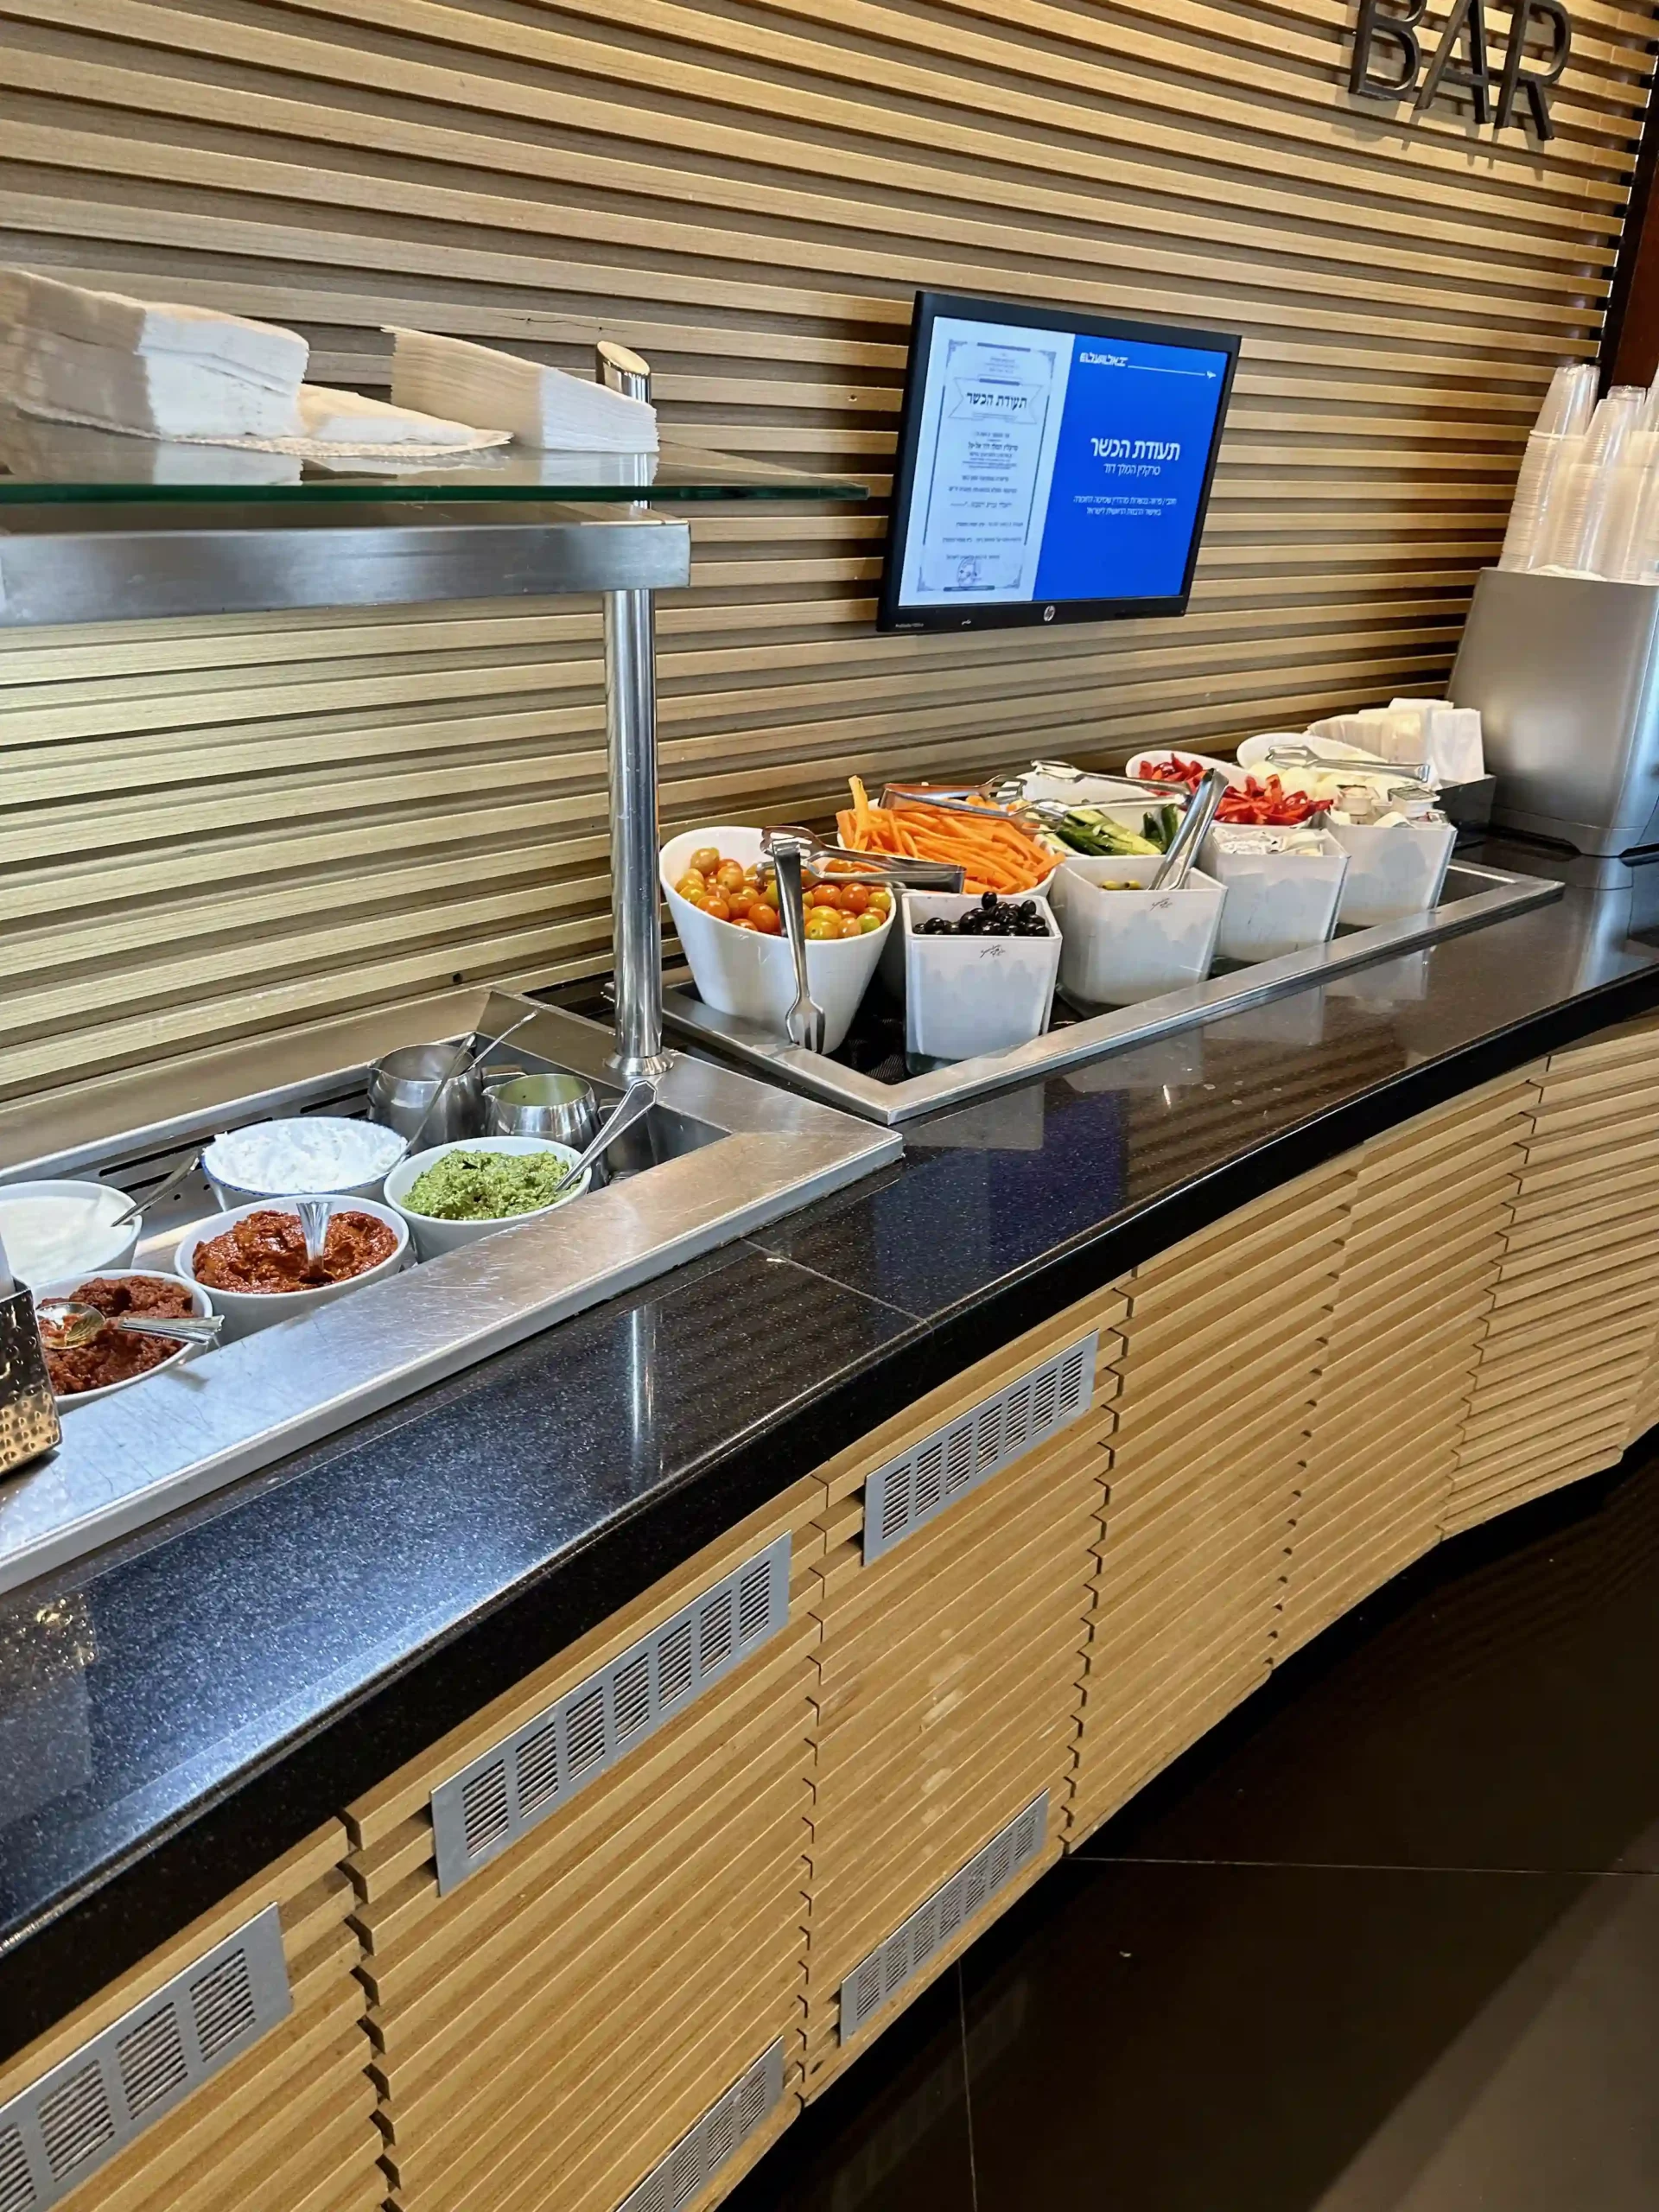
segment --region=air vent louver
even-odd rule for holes
[[[289,2014],[290,1999],[277,1907],[271,1905],[0,2108],[0,2212],[47,2212],[92,2173]]]
[[[618,2212],[678,2212],[701,2194],[779,2104],[783,2095],[783,2044],[780,2038],[768,2048],[624,2201]]]
[[[866,1482],[863,1557],[868,1565],[1049,1436],[1077,1418],[1092,1401],[1099,1332],[1095,1332],[877,1470]]]
[[[431,1793],[438,1887],[447,1893],[684,1708],[696,1694],[728,1672],[786,1624],[791,1541],[786,1535],[727,1577]]]
[[[988,1900],[1041,1853],[1047,1831],[1048,1794],[1046,1790],[976,1853],[968,1864],[924,1902],[893,1936],[849,1972],[840,1987],[838,2040],[849,2043],[927,1963]]]

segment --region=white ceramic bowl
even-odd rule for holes
[[[1227,893],[1223,886],[1195,868],[1180,890],[1103,890],[1104,881],[1149,883],[1162,857],[1074,856],[1062,866],[1052,884],[1052,902],[1063,934],[1058,984],[1071,999],[1085,1005],[1121,1005],[1136,1002],[1204,981],[1210,971]]]
[[[980,906],[976,896],[908,891],[903,896],[907,1052],[921,1057],[952,1061],[1010,1050],[1040,1035],[1047,1027],[1062,950],[1060,935],[1046,899],[1032,895],[1046,934],[1031,938],[922,933],[921,924],[934,916],[954,921]]]
[[[0,1239],[15,1276],[34,1288],[36,1278],[58,1281],[72,1271],[82,1276],[125,1267],[136,1250],[144,1224],[140,1216],[118,1229],[108,1224],[135,1202],[128,1194],[88,1179],[60,1179],[17,1182],[0,1187]],[[82,1240],[44,1260],[30,1256],[39,1234],[48,1230],[55,1213],[67,1217],[86,1209],[90,1194],[97,1198],[97,1210],[85,1226]]]
[[[1231,787],[1242,787],[1247,780],[1249,772],[1235,761],[1229,761],[1198,753],[1181,746],[1170,746],[1135,754],[1127,764],[1126,773],[1132,777],[1141,777],[1149,774],[1154,763],[1172,758],[1197,764],[1204,769],[1218,768],[1224,773]]]
[[[1228,889],[1216,950],[1221,957],[1245,962],[1264,961],[1327,941],[1333,933],[1350,857],[1331,833],[1322,833],[1319,851],[1253,854],[1229,849],[1229,824],[1208,833],[1202,855],[1205,871]],[[1249,834],[1245,825],[1236,825],[1241,836]]]
[[[796,989],[792,952],[784,937],[762,936],[709,918],[682,899],[674,887],[699,846],[716,846],[723,856],[747,865],[762,858],[761,833],[758,829],[722,825],[687,832],[672,839],[661,849],[660,871],[664,894],[701,998],[713,1009],[746,1019],[781,1037]],[[894,922],[892,914],[881,928],[855,938],[806,944],[807,971],[811,995],[824,1014],[826,1053],[841,1045],[879,963]]]
[[[411,1231],[419,1258],[430,1259],[494,1233],[543,1219],[584,1193],[589,1186],[592,1170],[588,1170],[549,1205],[497,1219],[449,1220],[419,1213],[407,1205],[408,1192],[423,1172],[445,1154],[461,1150],[519,1156],[546,1153],[558,1157],[568,1168],[581,1157],[579,1150],[550,1139],[533,1137],[490,1136],[452,1141],[426,1149],[399,1163],[385,1178],[385,1198]]]
[[[267,1197],[289,1196],[299,1192],[315,1192],[356,1199],[380,1198],[387,1170],[356,1185],[344,1185],[323,1180],[314,1183],[299,1176],[288,1176],[272,1183],[239,1182],[218,1171],[215,1156],[220,1144],[248,1133],[240,1129],[210,1143],[203,1155],[203,1170],[221,1207],[228,1210]],[[360,1131],[368,1128],[387,1141],[386,1147],[394,1165],[400,1140],[393,1131],[346,1116],[288,1116],[302,1126],[313,1129]],[[283,1126],[279,1122],[252,1125],[266,1128]]]
[[[142,1279],[168,1283],[180,1282],[190,1293],[194,1313],[205,1318],[215,1310],[207,1287],[163,1270],[119,1267],[81,1270],[35,1290],[35,1300],[73,1298],[81,1285],[91,1279]],[[187,1344],[143,1373],[93,1389],[55,1396],[60,1409],[73,1409],[125,1389],[211,1348]]]
[[[340,1199],[339,1209],[368,1213],[391,1228],[397,1240],[394,1252],[377,1266],[346,1281],[298,1291],[274,1293],[242,1292],[213,1286],[209,1294],[226,1320],[221,1341],[230,1341],[298,1314],[313,1311],[373,1281],[392,1274],[406,1264],[410,1242],[408,1224],[395,1209],[378,1201],[354,1198]],[[267,1210],[297,1215],[296,1200],[291,1197],[265,1197],[226,1211],[200,1224],[181,1240],[175,1255],[175,1271],[188,1281],[194,1282],[194,1255],[198,1247],[211,1241],[251,1214]]]
[[[1330,834],[1351,858],[1337,917],[1340,925],[1367,927],[1432,909],[1438,903],[1456,839],[1456,826],[1405,823],[1390,826],[1331,824]]]

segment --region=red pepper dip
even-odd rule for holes
[[[315,1262],[308,1259],[302,1227],[296,1214],[264,1208],[247,1216],[218,1236],[196,1248],[193,1264],[195,1279],[208,1288],[255,1294],[282,1294],[311,1289],[352,1279],[391,1257],[398,1241],[393,1229],[373,1216],[354,1210],[336,1211],[329,1219],[322,1250]]]
[[[91,1342],[76,1349],[57,1350],[45,1344],[47,1368],[54,1392],[63,1397],[130,1380],[169,1359],[181,1346],[179,1339],[133,1336],[106,1330]],[[162,1319],[193,1315],[197,1308],[188,1287],[181,1282],[141,1278],[92,1278],[78,1285],[72,1297],[111,1317],[135,1315]]]

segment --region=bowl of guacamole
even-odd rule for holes
[[[590,1170],[574,1180],[566,1179],[579,1154],[575,1149],[546,1138],[503,1136],[460,1140],[429,1148],[399,1163],[385,1178],[385,1199],[408,1221],[419,1257],[428,1258],[551,1211],[582,1195],[589,1186]]]

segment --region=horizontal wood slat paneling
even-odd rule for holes
[[[1241,328],[1245,348],[1192,614],[1184,621],[927,641],[871,636],[880,514],[696,518],[696,587],[662,610],[664,815],[669,823],[827,813],[849,775],[958,773],[1061,747],[1106,760],[1179,736],[1209,745],[1444,680],[1473,573],[1498,543],[1522,440],[1553,365],[1593,352],[1643,110],[1654,10],[1582,0],[1552,144],[1469,130],[1448,105],[1411,123],[1346,95],[1347,0],[637,0],[620,31],[612,0],[0,0],[0,259],[292,322],[311,339],[321,378],[383,390],[389,321],[425,324],[586,369],[596,335],[620,334],[652,359],[664,416],[683,440],[887,483],[911,289],[921,283]],[[608,947],[603,731],[597,610],[563,603],[98,627],[0,639],[0,977],[9,995],[0,1096],[463,978],[538,984],[602,968]]]

